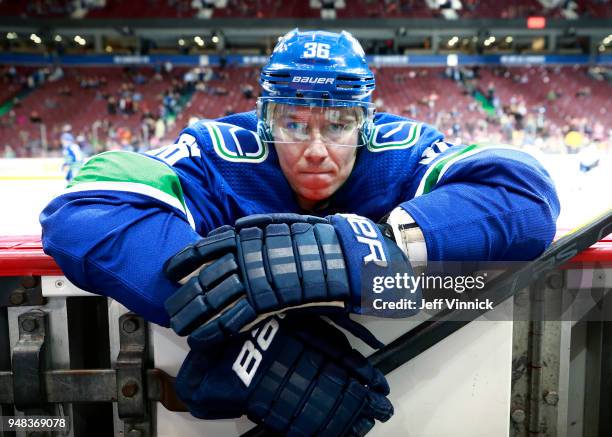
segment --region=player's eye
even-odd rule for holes
[[[342,132],[345,128],[346,127],[344,124],[340,123],[330,123],[332,124],[328,125],[328,129],[329,131],[334,133],[338,133]]]
[[[307,132],[308,128],[307,123],[296,121],[287,121],[285,124],[285,128],[288,130],[295,132],[302,133]]]
[[[349,132],[351,132],[356,129],[354,123],[350,122],[340,122],[338,123],[329,123],[326,127],[326,131],[328,135],[331,135],[336,137],[344,135]]]

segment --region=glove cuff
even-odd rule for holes
[[[395,278],[399,275],[414,275],[411,266],[406,257],[394,241],[384,236],[377,224],[367,218],[351,214],[338,214],[327,217],[336,230],[343,250],[351,287],[351,301],[354,313],[367,314],[385,317],[405,317],[417,311],[390,311],[386,308],[378,308],[374,304],[374,300],[394,301],[403,297],[407,299],[413,299],[417,291],[409,288],[398,288],[394,286],[389,288],[375,287],[376,284],[386,278]]]

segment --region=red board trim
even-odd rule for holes
[[[28,235],[26,236],[16,236],[0,237],[0,276],[63,276],[62,271],[52,258],[43,252],[40,236]],[[565,268],[585,268],[591,266],[612,267],[612,233],[571,260]]]

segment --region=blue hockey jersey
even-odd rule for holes
[[[53,199],[41,214],[44,250],[54,258],[71,281],[85,290],[112,297],[150,320],[163,325],[169,323],[162,303],[178,287],[163,276],[162,267],[167,259],[214,228],[224,224],[233,224],[237,218],[255,213],[294,212],[303,213],[280,167],[274,148],[261,141],[256,132],[256,115],[250,112],[213,120],[203,120],[184,129],[175,144],[143,154],[128,152],[105,152],[90,159],[64,193]],[[546,171],[532,156],[508,146],[454,145],[445,142],[442,134],[429,125],[389,114],[377,114],[368,146],[360,147],[351,176],[325,205],[310,214],[356,213],[377,221],[400,205],[413,217],[423,232],[429,260],[527,260],[537,256],[552,242],[559,205],[552,181]]]

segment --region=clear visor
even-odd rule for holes
[[[374,105],[368,102],[360,102],[336,100],[328,100],[300,98],[265,98],[260,99],[260,116],[270,135],[263,141],[278,144],[300,144],[318,141],[330,146],[356,147],[363,144],[361,136],[365,123],[373,119]]]

